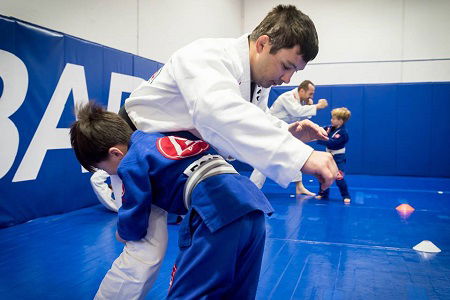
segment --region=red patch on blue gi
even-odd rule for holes
[[[172,286],[175,274],[177,270],[177,266],[174,264],[171,274],[171,276],[169,284],[169,292],[170,290],[170,289]]]
[[[180,160],[189,157],[197,155],[202,153],[209,149],[210,145],[202,140],[196,140],[194,141],[179,137],[173,136],[165,136],[167,137],[158,138],[156,142],[158,151],[165,157],[174,160]]]

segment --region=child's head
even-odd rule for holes
[[[351,115],[351,113],[347,108],[343,107],[339,108],[336,108],[331,111],[332,118],[331,120],[332,126],[336,127],[340,127],[341,126],[348,121]]]
[[[94,172],[97,168],[105,170],[111,175],[116,174],[119,163],[127,151],[132,131],[128,124],[117,114],[108,111],[93,102],[77,108],[77,120],[71,125],[70,132],[71,143],[77,158],[81,165],[90,172]]]

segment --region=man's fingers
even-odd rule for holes
[[[318,129],[317,136],[318,134],[318,139],[323,140],[329,140],[328,135],[324,128],[323,128],[319,126],[318,125]]]
[[[320,169],[320,176],[318,176],[320,183],[321,181],[321,186],[322,190],[324,190],[330,187],[336,179],[338,177],[339,171],[335,162],[332,156],[329,154],[327,157],[324,168]]]
[[[322,184],[320,185],[322,190],[326,190],[327,189],[331,186],[335,179],[335,176],[333,176],[330,170],[324,169],[322,173],[318,176],[319,182]]]

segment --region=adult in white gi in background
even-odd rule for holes
[[[310,80],[305,80],[296,88],[282,94],[274,102],[269,111],[272,115],[280,119],[289,124],[307,119],[309,119],[317,114],[317,110],[319,110],[327,107],[328,103],[326,99],[320,99],[317,104],[313,104],[313,100],[315,89],[314,85]],[[296,194],[316,195],[305,188],[302,182],[302,175],[300,171],[294,181],[296,184]],[[262,173],[255,169],[249,178],[260,188],[263,186],[266,178]]]
[[[124,117],[129,117],[137,129],[148,132],[164,132],[188,130],[195,131],[206,141],[222,153],[248,163],[281,185],[285,187],[298,175],[299,170],[317,176],[324,189],[330,186],[338,173],[337,167],[330,153],[316,151],[299,140],[327,139],[326,132],[317,125],[307,120],[290,125],[268,114],[267,101],[270,87],[277,84],[288,83],[294,72],[304,69],[307,63],[318,54],[318,37],[313,23],[308,17],[293,6],[279,5],[271,11],[250,35],[247,34],[237,39],[226,38],[220,39],[200,39],[176,51],[164,66],[148,81],[141,84],[130,96],[119,114]],[[103,290],[112,285],[109,282],[121,280],[121,291],[124,296],[127,288],[131,293],[142,287],[140,297],[144,297],[149,287],[145,277],[153,273],[136,274],[133,278],[118,271],[105,277],[97,295],[103,295]],[[153,246],[159,248],[153,251],[149,242],[147,251],[139,254],[161,253],[162,244]],[[148,269],[158,266],[164,255],[158,256],[153,256],[154,264],[148,263]],[[124,258],[122,268],[127,269],[127,262]],[[130,297],[126,299],[134,299],[138,297]],[[146,236],[145,240],[152,240]]]
[[[99,169],[91,176],[90,181],[92,187],[99,201],[108,209],[114,212],[118,211],[122,204],[122,182],[117,175],[110,175],[106,172]],[[108,185],[107,180],[110,177],[111,186]]]

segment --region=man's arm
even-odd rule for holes
[[[316,115],[317,113],[317,106],[313,104],[311,105],[303,105],[297,100],[291,96],[292,97],[288,97],[289,95],[284,96],[284,94],[283,94],[275,101],[274,106],[278,105],[284,109],[290,116],[298,118],[308,118]]]
[[[172,67],[170,71],[178,85],[193,120],[194,126],[205,140],[226,154],[248,163],[281,185],[286,186],[297,176],[299,171],[311,155],[313,149],[296,138],[285,128],[280,128],[274,125],[269,117],[259,108],[242,98],[237,78],[235,61],[222,52],[214,51],[203,51],[197,48],[191,49],[187,47],[173,56],[171,62]],[[317,174],[322,171],[316,170]],[[318,165],[314,164],[312,168]]]

